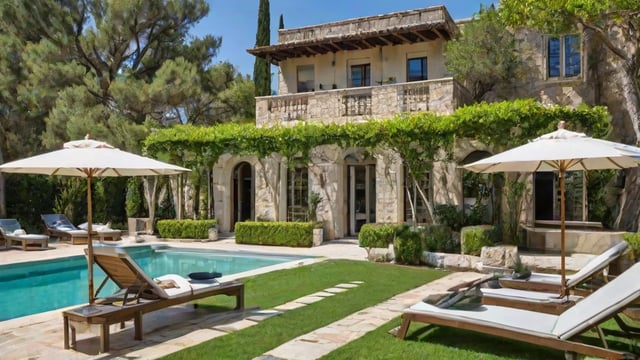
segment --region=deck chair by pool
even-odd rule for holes
[[[24,250],[40,250],[48,248],[48,244],[49,236],[41,234],[27,234],[22,228],[19,222],[15,219],[0,219],[0,238],[3,238],[7,247],[15,246]]]
[[[569,290],[575,288],[597,275],[614,261],[622,256],[628,249],[628,243],[623,241],[606,250],[601,254],[593,258],[581,269],[577,273],[566,276],[566,286]],[[556,274],[532,273],[530,277],[526,279],[514,279],[507,277],[500,278],[499,282],[502,287],[526,290],[547,292],[560,294],[561,288],[561,276]]]
[[[178,275],[166,275],[153,279],[147,275],[127,253],[121,247],[94,247],[94,261],[106,274],[108,278],[96,289],[96,296],[100,292],[107,280],[111,278],[121,290],[115,294],[100,298],[96,297],[96,305],[91,305],[69,310],[63,312],[64,326],[64,349],[75,347],[75,334],[77,323],[95,324],[100,326],[100,352],[105,352],[109,350],[109,325],[120,323],[123,327],[124,321],[134,319],[134,338],[142,341],[143,327],[142,323],[143,314],[199,299],[219,295],[236,296],[236,310],[244,309],[244,284],[236,281],[220,282],[213,280],[209,283],[205,282],[188,280]]]
[[[603,332],[598,325],[616,316],[640,297],[640,263],[638,263],[569,309],[559,315],[550,314],[520,309],[489,305],[483,305],[471,310],[461,310],[450,308],[441,308],[421,301],[404,311],[402,324],[398,330],[397,337],[402,339],[406,337],[411,322],[420,322],[443,326],[459,328],[512,339],[552,348],[567,352],[612,359],[619,359],[630,354],[608,348]],[[581,336],[593,329],[603,342],[603,346],[586,344],[581,341]],[[634,358],[638,355],[631,354]]]
[[[96,289],[96,299],[107,280],[111,279],[123,292],[119,293],[123,297],[122,304],[137,303],[142,299],[159,300],[155,302],[150,302],[150,306],[144,312],[152,311],[161,308],[219,294],[223,294],[236,296],[236,309],[243,309],[243,284],[235,281],[219,283],[216,279],[209,282],[191,281],[179,275],[169,274],[153,279],[147,275],[127,253],[124,249],[117,247],[94,247],[94,261],[105,273],[108,278]]]
[[[45,214],[40,216],[45,224],[45,233],[51,236],[59,238],[62,241],[70,242],[72,244],[86,244],[88,241],[88,232],[77,227],[63,214]],[[96,240],[119,240],[121,235],[120,230],[106,229],[96,231],[92,231],[92,236]]]

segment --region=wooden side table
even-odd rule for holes
[[[88,305],[68,310],[63,312],[64,334],[64,348],[67,349],[71,348],[76,349],[76,329],[71,322],[79,322],[91,325],[95,324],[100,325],[100,344],[99,351],[102,353],[109,351],[110,343],[110,335],[109,326],[113,324],[121,323],[123,328],[125,321],[133,319],[134,323],[135,340],[142,340],[142,306],[145,304],[137,304],[124,307],[111,305]]]

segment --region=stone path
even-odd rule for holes
[[[364,309],[324,327],[298,337],[269,351],[254,360],[306,360],[317,359],[346,344],[363,336],[367,333],[381,326],[400,315],[404,309],[420,301],[429,294],[442,293],[454,285],[478,279],[486,275],[473,272],[457,272],[396,296],[370,308]]]

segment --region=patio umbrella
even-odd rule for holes
[[[560,185],[561,268],[562,295],[566,295],[565,280],[565,172],[570,171],[580,171],[606,169],[619,169],[636,167],[640,158],[640,148],[619,143],[589,137],[582,133],[573,132],[564,129],[564,120],[558,124],[558,130],[541,136],[523,145],[475,162],[462,167],[471,171],[483,173],[508,172],[559,172]]]
[[[93,284],[93,255],[92,232],[92,205],[91,184],[93,178],[104,177],[171,175],[189,171],[191,170],[120,150],[106,143],[90,139],[87,137],[83,140],[72,141],[64,144],[63,149],[7,163],[0,165],[0,172],[13,173],[36,174],[82,177],[87,178],[87,188],[88,258],[88,278],[89,300],[90,305],[94,303]]]

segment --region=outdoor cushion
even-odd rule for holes
[[[450,308],[467,310],[476,308],[482,305],[482,298],[483,294],[478,285],[458,291],[454,291],[443,294],[433,294],[423,299],[423,302],[442,308]]]
[[[408,309],[412,311],[424,312],[437,314],[446,319],[450,319],[454,323],[462,318],[467,322],[482,324],[490,323],[500,328],[518,332],[537,333],[538,335],[547,337],[555,325],[557,319],[556,315],[535,312],[519,309],[490,305],[483,305],[471,310],[464,310],[452,308],[446,309],[422,302],[419,302]]]

